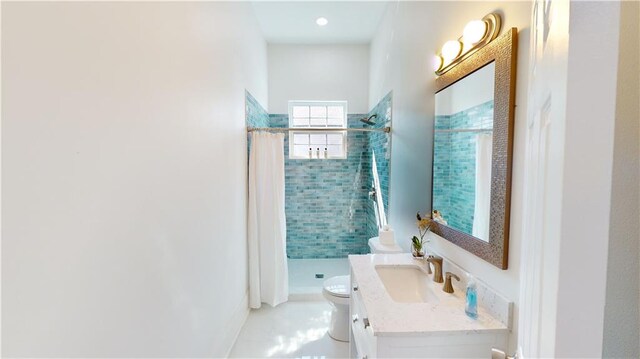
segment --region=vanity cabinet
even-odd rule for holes
[[[376,338],[370,323],[356,282],[352,280],[351,287],[352,289],[350,307],[350,316],[351,320],[350,327],[350,343],[351,347],[350,354],[352,358],[377,358],[377,347]]]
[[[507,348],[508,328],[484,311],[482,320],[475,321],[465,317],[463,304],[457,311],[462,295],[462,290],[448,298],[436,293],[440,298],[438,304],[434,305],[426,303],[395,303],[383,290],[380,281],[372,274],[378,262],[388,265],[406,266],[412,262],[407,256],[397,255],[377,255],[365,259],[361,258],[366,256],[350,256],[351,266],[350,327],[350,357],[359,359],[388,358],[491,358],[491,348]]]

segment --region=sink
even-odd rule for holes
[[[375,269],[387,292],[394,301],[402,303],[434,303],[439,301],[434,291],[434,285],[432,281],[425,272],[416,266],[392,266],[378,265]]]

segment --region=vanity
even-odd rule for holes
[[[491,357],[491,349],[506,347],[508,337],[511,305],[505,299],[488,292],[483,286],[479,286],[478,319],[471,319],[465,313],[464,281],[453,283],[454,293],[450,294],[443,291],[443,283],[433,282],[433,275],[426,272],[427,261],[414,259],[409,253],[395,254],[349,255],[351,269],[350,338],[350,357],[355,358],[404,358],[415,357],[430,358]],[[462,275],[461,270],[450,264],[447,270],[457,272]],[[491,304],[489,310],[483,306],[488,300]]]

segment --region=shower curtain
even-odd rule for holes
[[[286,254],[285,184],[284,161],[284,133],[277,134],[252,132],[249,165],[249,199],[248,222],[249,278],[249,303],[251,308],[259,308],[263,302],[275,306],[288,300],[288,272]]]
[[[490,204],[491,186],[491,171],[492,149],[492,134],[488,133],[483,133],[476,136],[476,165],[475,188],[475,202],[474,217],[472,231],[472,235],[487,242],[489,241]]]

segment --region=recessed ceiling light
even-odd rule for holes
[[[324,26],[328,24],[328,20],[324,17],[320,17],[316,19],[316,24],[319,26]]]

